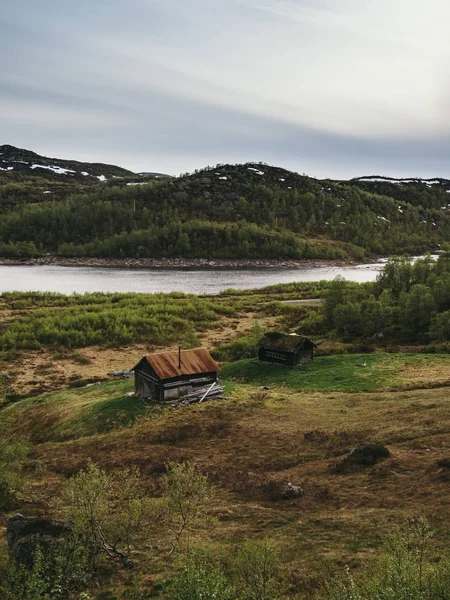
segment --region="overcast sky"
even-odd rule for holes
[[[0,13],[0,142],[27,148],[49,156],[113,163],[135,170],[150,170],[177,174],[221,162],[264,161],[314,176],[349,177],[366,174],[450,177],[450,0],[173,0],[16,0],[4,4]]]

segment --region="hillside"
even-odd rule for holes
[[[158,258],[162,257],[302,259],[319,258],[344,259],[391,253],[417,253],[436,249],[450,237],[450,206],[448,194],[450,183],[444,179],[422,180],[398,180],[376,177],[365,177],[346,182],[315,179],[277,167],[255,163],[210,167],[175,179],[159,175],[133,174],[118,167],[42,158],[28,151],[2,146],[2,170],[0,174],[0,209],[5,215],[0,224],[0,256],[27,257],[50,253],[66,257]]]
[[[94,193],[101,188],[112,186],[138,185],[157,178],[167,178],[167,175],[156,173],[134,173],[126,169],[110,164],[83,162],[58,158],[51,158],[40,155],[32,151],[15,147],[10,145],[0,145],[0,214],[20,209],[25,205],[31,203],[37,204],[51,200],[57,202],[66,201],[69,197],[78,194]]]
[[[427,515],[440,534],[432,542],[438,549],[448,544],[448,451],[449,437],[448,388],[428,389],[437,371],[448,368],[448,356],[381,355],[372,357],[366,369],[356,369],[356,364],[368,356],[323,357],[304,374],[307,381],[315,380],[315,389],[303,389],[302,372],[278,367],[276,377],[266,374],[267,391],[259,389],[260,381],[251,362],[239,362],[223,372],[222,380],[229,392],[226,400],[194,405],[177,410],[149,406],[125,395],[133,389],[133,381],[109,382],[74,390],[64,390],[27,399],[10,406],[2,413],[14,426],[17,435],[27,435],[35,447],[26,464],[30,484],[19,510],[41,510],[57,516],[63,514],[60,497],[69,477],[85,466],[91,456],[105,471],[137,465],[141,470],[143,488],[159,495],[168,461],[190,461],[215,484],[216,495],[206,512],[214,521],[213,527],[198,530],[183,543],[179,558],[186,560],[184,549],[207,546],[219,555],[232,555],[244,540],[266,537],[279,548],[281,571],[289,587],[286,597],[306,600],[324,598],[321,587],[324,575],[348,566],[354,573],[370,562],[381,541],[399,525],[421,513]],[[133,559],[140,584],[152,598],[172,598],[165,593],[165,582],[177,572],[177,564],[168,557],[168,534],[157,525],[147,524],[136,541]],[[96,598],[127,598],[120,594],[130,580],[127,571],[105,559],[89,587]],[[388,446],[390,457],[379,464],[355,467],[341,473],[336,467],[356,444],[375,439]],[[301,496],[281,501],[280,491],[287,480],[302,487]],[[250,381],[230,381],[232,367],[239,377],[248,372]],[[379,381],[374,387],[371,374]]]
[[[94,177],[102,181],[115,177],[132,176],[135,174],[130,171],[117,166],[99,163],[89,163],[71,160],[45,157],[29,150],[17,148],[10,145],[0,145],[0,170],[11,175],[20,175],[25,176],[30,175],[44,176],[48,178],[56,178],[58,175],[60,179],[81,180]]]

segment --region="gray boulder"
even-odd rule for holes
[[[73,525],[71,522],[57,520],[50,517],[41,517],[37,516],[25,517],[18,513],[7,520],[7,538],[9,554],[11,558],[22,564],[32,566],[37,546],[45,553],[53,553],[53,550],[63,542],[64,538],[68,537],[72,533]]]
[[[347,456],[332,466],[332,470],[339,473],[345,472],[359,466],[372,466],[385,459],[390,457],[390,453],[387,447],[379,442],[364,442],[356,445]]]
[[[301,496],[303,495],[304,491],[301,485],[294,485],[291,483],[287,483],[282,491],[281,495],[281,499],[289,499]]]

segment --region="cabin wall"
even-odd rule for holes
[[[313,350],[311,349],[302,349],[297,353],[296,360],[296,364],[304,364],[313,360]]]
[[[146,379],[142,376],[140,372],[136,371],[135,374],[135,394],[140,397],[143,398],[149,397],[152,393],[152,386],[151,382]]]
[[[135,369],[135,394],[141,398],[146,399],[158,400],[161,399],[161,391],[158,378],[151,367],[146,360],[142,360]]]
[[[140,364],[135,370],[135,394],[141,398],[147,400],[166,401],[175,400],[188,394],[199,388],[208,386],[217,381],[217,373],[203,373],[195,375],[186,375],[160,381],[149,365],[142,369]]]
[[[292,367],[309,362],[313,359],[313,349],[302,349],[296,352],[288,352],[277,349],[263,348],[259,348],[258,357],[260,361],[284,365]]]
[[[278,349],[260,348],[258,355],[259,360],[263,362],[271,362],[281,364],[290,365],[294,364],[295,355]]]
[[[200,374],[196,379],[195,376],[190,376],[190,380],[167,381],[162,384],[162,399],[166,400],[175,400],[191,393],[197,389],[206,387],[217,381],[217,376],[216,372],[211,374]]]

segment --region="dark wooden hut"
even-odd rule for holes
[[[217,382],[219,367],[205,348],[189,350],[182,350],[150,354],[142,358],[133,369],[135,374],[135,393],[142,398],[161,401],[177,399],[192,393],[199,389]]]
[[[260,341],[258,347],[258,357],[260,361],[265,362],[280,364],[293,367],[313,360],[313,352],[316,345],[308,338],[294,334],[287,334],[276,332],[267,332]]]

